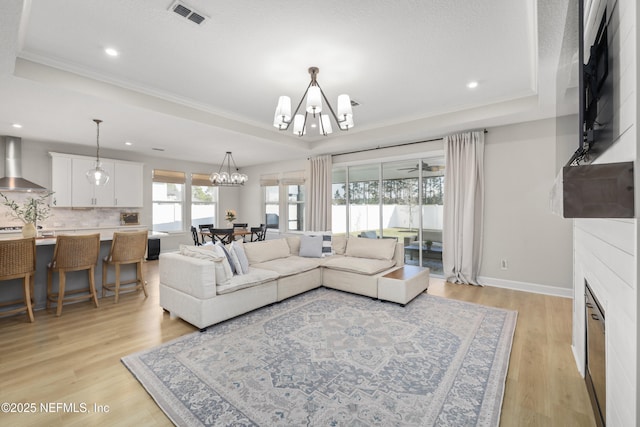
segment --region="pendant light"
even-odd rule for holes
[[[95,166],[86,172],[86,176],[88,181],[92,184],[98,186],[102,186],[107,184],[109,180],[109,175],[102,167],[99,154],[100,149],[99,140],[99,127],[102,120],[97,119],[92,120],[96,123],[97,129],[97,135],[96,142],[97,148]]]

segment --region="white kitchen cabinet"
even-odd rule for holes
[[[52,196],[53,203],[55,207],[72,207],[71,188],[71,158],[58,156],[52,156],[52,190],[54,193]]]
[[[105,186],[95,186],[86,179],[86,172],[95,167],[95,158],[56,153],[49,153],[52,157],[52,189],[55,193],[53,197],[56,201],[55,207],[140,207],[144,204],[142,200],[143,180],[143,164],[139,163],[109,159],[101,159],[102,166],[111,178]]]
[[[143,207],[143,164],[131,162],[115,162],[114,184],[115,188],[115,206],[120,207]]]
[[[112,207],[115,205],[114,182],[114,163],[109,160],[101,159],[102,168],[106,171],[110,178],[106,184],[101,186],[97,186],[89,182],[86,177],[86,172],[91,169],[95,168],[95,159],[79,158],[72,158],[72,207]]]

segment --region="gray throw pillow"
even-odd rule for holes
[[[322,256],[323,239],[322,235],[318,235],[312,236],[302,235],[300,238],[300,245],[299,256],[304,257],[321,258]]]

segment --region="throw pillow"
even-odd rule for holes
[[[234,275],[237,273],[235,267],[234,263],[230,254],[226,247],[225,247],[222,243],[218,242],[214,245],[217,247],[221,249],[226,257],[231,269],[232,274]]]
[[[230,247],[232,251],[235,255],[239,263],[240,268],[243,274],[249,273],[249,263],[246,255],[244,250],[244,246],[242,242],[238,241],[232,242]]]
[[[199,247],[195,247],[184,245],[180,245],[180,253],[185,256],[192,257],[197,259],[208,260],[214,262],[215,280],[217,284],[226,284],[232,276],[227,260],[223,253],[217,251],[213,245],[207,248]]]
[[[220,264],[223,270],[219,271],[216,267],[216,284],[218,285],[227,284],[232,277],[233,277],[233,273],[229,262],[222,247],[214,245],[211,245],[213,251],[218,254],[221,259]]]
[[[302,235],[300,238],[300,245],[299,256],[304,257],[309,257],[318,258],[322,257],[322,251],[323,239],[321,235],[316,235],[312,236],[308,235]]]
[[[229,254],[232,261],[231,263],[234,269],[234,275],[243,275],[244,273],[242,269],[242,267],[235,251],[232,245],[232,244],[228,246],[227,251]]]
[[[304,235],[311,236],[318,236],[318,235],[322,237],[322,252],[321,256],[326,257],[334,255],[332,244],[332,235],[330,231],[325,232],[309,232]]]

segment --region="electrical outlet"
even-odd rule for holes
[[[501,265],[501,270],[507,270],[508,268],[508,264],[507,259],[502,259],[501,262],[500,267]]]

